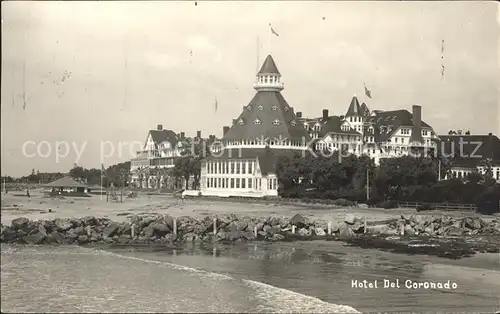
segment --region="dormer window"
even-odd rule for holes
[[[240,125],[244,125],[244,120],[243,119],[239,119],[238,124]]]
[[[263,110],[263,106],[261,105],[259,105],[258,108],[258,110],[262,111]]]
[[[297,121],[293,120],[290,122],[291,126],[296,126],[296,122]]]
[[[278,109],[276,105],[274,105],[270,108],[274,111],[276,111]]]
[[[254,121],[254,124],[259,125],[263,122],[258,118],[257,117]]]
[[[252,106],[250,105],[249,105],[245,108],[249,111],[253,110],[252,109]]]
[[[277,126],[281,124],[280,123],[279,119],[275,119],[273,122],[273,125]]]
[[[289,111],[289,107],[287,106],[285,106],[284,109],[285,111]]]

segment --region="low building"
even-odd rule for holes
[[[107,192],[107,188],[99,185],[92,185],[87,188],[89,194],[101,195],[105,195]]]
[[[468,131],[467,135],[459,133],[440,135],[441,140],[438,144],[438,154],[451,161],[452,167],[449,174],[445,178],[454,178],[465,179],[470,173],[476,173],[485,174],[488,168],[491,168],[491,174],[494,180],[500,182],[500,139],[491,133],[487,135],[471,135]]]
[[[43,185],[44,193],[53,196],[88,196],[88,187],[84,184],[77,181],[68,176],[67,176],[53,182]]]

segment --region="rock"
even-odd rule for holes
[[[237,230],[233,230],[226,233],[226,240],[231,241],[236,241],[236,240],[241,238],[241,231]]]
[[[302,228],[306,226],[306,220],[303,216],[299,214],[295,214],[290,220],[289,224],[291,225],[295,225],[298,228]]]
[[[166,224],[160,223],[153,223],[147,228],[152,228],[153,230],[154,235],[155,235],[158,237],[162,237],[166,235],[167,233],[171,232],[171,230]]]
[[[267,237],[267,233],[266,232],[261,230],[262,231],[258,231],[258,236],[262,238],[263,238]]]
[[[331,227],[332,233],[336,233],[339,232],[340,226],[338,222],[336,221],[332,221]]]
[[[415,230],[410,226],[412,225],[405,225],[404,230],[404,235],[407,236],[414,236],[415,234]]]
[[[25,237],[25,242],[28,244],[41,244],[46,239],[47,235],[45,228],[42,226],[39,227],[39,228],[32,231],[31,231],[29,235]]]
[[[245,231],[241,233],[241,237],[246,240],[251,241],[255,240],[255,235],[253,231],[251,232],[249,231]]]
[[[320,236],[325,236],[326,234],[325,230],[322,228],[315,228],[314,231],[315,235]]]
[[[164,215],[164,219],[165,225],[170,229],[168,230],[173,230],[174,228],[174,217],[173,217],[170,215],[166,215],[165,217]]]
[[[259,221],[256,225],[257,229],[257,231],[263,231],[264,225],[264,223]]]
[[[27,228],[30,221],[29,219],[24,217],[19,217],[21,218],[17,218],[11,221],[11,227],[15,230],[21,230]]]
[[[112,237],[117,233],[120,228],[120,226],[116,223],[110,223],[103,231],[103,238],[108,238]]]
[[[79,235],[77,239],[77,242],[80,244],[85,244],[89,242],[89,237],[86,235]]]
[[[302,237],[312,236],[311,235],[311,231],[305,228],[301,228],[298,230],[298,234]]]
[[[273,241],[281,241],[285,239],[285,236],[284,236],[280,234],[274,234],[270,239]]]
[[[17,238],[17,234],[15,230],[11,227],[7,226],[2,226],[1,229],[1,242],[8,243],[14,242]]]
[[[266,225],[267,224],[274,227],[275,226],[280,225],[280,217],[274,216],[269,217],[266,221]]]
[[[96,224],[96,218],[92,216],[86,216],[81,219],[82,221],[85,226],[92,226]]]
[[[137,224],[143,219],[140,216],[136,215],[132,215],[130,218],[131,225],[132,224]]]
[[[347,224],[352,225],[358,220],[355,216],[351,214],[347,214],[344,219],[344,222]]]
[[[183,236],[182,240],[187,243],[191,243],[195,241],[197,237],[198,236],[194,233],[188,233],[184,235]]]
[[[166,235],[165,234],[164,240],[165,238],[165,242],[169,242],[172,243],[176,240],[177,236],[175,234],[171,233]]]
[[[429,235],[433,235],[434,233],[434,229],[432,227],[428,226],[429,227],[425,227],[424,232]]]
[[[359,203],[358,206],[358,208],[362,208],[365,209],[370,207],[368,205],[363,203]]]
[[[154,228],[153,228],[149,226],[144,229],[143,230],[144,235],[149,238],[152,237],[153,237],[154,233]]]
[[[476,230],[481,229],[481,220],[479,219],[475,219],[471,217],[465,217],[463,221],[463,225],[467,228],[471,229],[472,230]]]
[[[345,238],[349,238],[353,236],[354,236],[354,232],[352,230],[349,226],[348,224],[342,224],[339,229],[339,238],[343,239]]]
[[[464,230],[460,228],[454,227],[456,226],[452,226],[446,231],[447,235],[452,236],[462,236]]]
[[[123,245],[125,244],[129,244],[131,239],[131,236],[129,235],[120,235],[117,240],[118,243]]]
[[[66,231],[72,228],[73,227],[73,223],[68,219],[55,218],[54,224],[56,228],[57,231]]]
[[[226,232],[222,230],[219,230],[216,235],[215,238],[218,241],[225,240],[227,237]]]
[[[86,229],[85,231],[84,227],[80,226],[75,228],[71,231],[78,235],[81,235],[86,234]]]
[[[48,237],[50,240],[50,242],[59,243],[57,244],[62,244],[66,243],[66,239],[65,239],[64,235],[57,231],[52,231],[48,236]]]

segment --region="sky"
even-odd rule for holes
[[[194,136],[199,129],[205,137],[212,133],[221,137],[223,126],[231,124],[254,95],[253,84],[258,67],[268,54],[272,55],[283,77],[285,88],[282,93],[290,105],[308,117],[321,116],[322,109],[329,109],[330,114],[344,115],[354,94],[372,109],[411,109],[414,104],[422,105],[422,118],[440,134],[459,129],[468,130],[475,134],[500,134],[500,58],[500,5],[495,2],[420,2],[398,1],[393,2],[233,1],[152,1],[4,2],[2,7],[1,162],[2,175],[27,175],[35,168],[42,172],[67,171],[76,163],[85,167],[107,166],[129,160],[146,139],[149,130],[157,126]],[[364,83],[373,97],[369,100],[364,94]],[[272,35],[269,24],[279,35]]]

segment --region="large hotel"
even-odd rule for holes
[[[222,146],[210,156],[203,160],[201,166],[200,189],[195,191],[185,191],[185,194],[227,197],[233,196],[246,197],[278,196],[278,182],[276,174],[276,163],[279,156],[295,154],[308,151],[312,146],[322,150],[339,150],[357,155],[368,155],[378,163],[381,158],[388,158],[406,155],[413,149],[436,148],[436,144],[440,139],[429,124],[422,121],[422,106],[414,105],[410,111],[404,109],[388,111],[372,110],[364,103],[360,103],[356,95],[352,98],[345,114],[338,116],[329,114],[329,109],[323,109],[321,116],[316,118],[305,118],[300,111],[296,112],[287,102],[281,93],[284,88],[282,77],[272,57],[268,55],[256,76],[254,87],[256,94],[236,119],[232,121],[231,127],[223,127]],[[162,129],[160,125],[157,130],[150,131],[144,149],[131,163],[132,171],[152,167],[173,168],[173,159],[180,157],[184,134],[177,135],[172,131]],[[133,179],[141,181],[136,174]],[[201,138],[201,134],[198,130],[197,138]],[[149,182],[144,183],[149,187]]]

